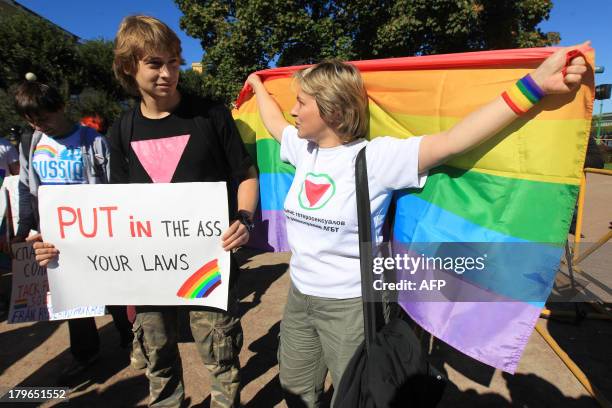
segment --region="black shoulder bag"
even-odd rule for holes
[[[428,364],[419,342],[409,324],[400,318],[392,318],[385,325],[382,308],[382,297],[373,288],[373,255],[370,205],[365,148],[357,154],[355,172],[360,254],[360,260],[364,321],[364,341],[350,361],[339,384],[334,408],[354,408],[421,407],[435,407],[441,399],[446,383],[444,377]]]

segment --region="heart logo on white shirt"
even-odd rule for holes
[[[336,189],[334,181],[326,174],[307,173],[306,177],[299,193],[298,199],[300,206],[304,209],[312,210],[319,209],[326,205],[334,194]]]

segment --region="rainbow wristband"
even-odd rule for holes
[[[542,99],[545,94],[542,90],[528,74],[515,83],[516,84],[507,91],[503,92],[501,96],[511,109],[519,116],[524,114]]]

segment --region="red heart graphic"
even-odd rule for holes
[[[305,193],[311,207],[316,204],[329,188],[332,185],[328,183],[324,184],[318,184],[308,181],[310,180],[305,180]]]

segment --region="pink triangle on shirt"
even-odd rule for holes
[[[154,183],[170,183],[178,165],[180,159],[190,138],[189,134],[158,139],[154,139],[131,142],[131,146],[142,165]]]

